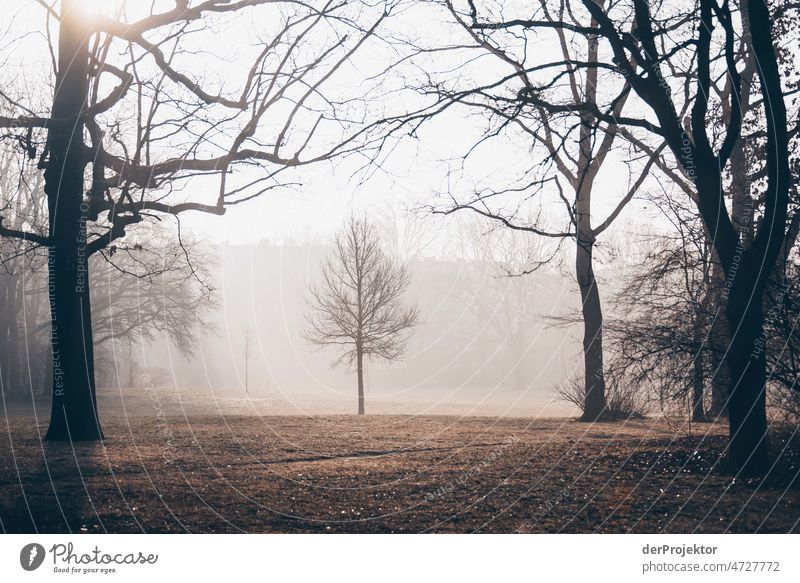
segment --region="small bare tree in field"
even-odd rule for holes
[[[323,261],[321,282],[310,286],[311,308],[308,317],[307,340],[316,346],[336,346],[342,352],[334,364],[355,365],[358,385],[358,415],[364,414],[364,389],[363,374],[365,358],[376,357],[391,360],[397,359],[404,352],[407,333],[418,321],[417,307],[404,305],[403,296],[409,285],[409,276],[404,266],[394,263],[381,247],[378,232],[366,219],[351,216],[336,239],[334,251]]]
[[[98,440],[103,438],[96,400],[95,361],[91,312],[91,256],[108,256],[145,224],[193,213],[223,215],[227,209],[273,191],[296,186],[304,167],[347,155],[374,157],[383,143],[369,138],[384,122],[366,123],[364,87],[354,91],[341,82],[355,55],[378,40],[376,32],[392,7],[328,1],[304,2],[269,0],[178,0],[95,3],[96,10],[83,0],[38,1],[44,31],[23,31],[15,38],[3,37],[0,77],[0,142],[15,145],[42,182],[41,196],[30,205],[0,206],[0,239],[17,253],[43,253],[47,257],[53,397],[48,441]],[[19,74],[28,58],[53,63],[28,84]]]

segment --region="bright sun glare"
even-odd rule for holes
[[[115,15],[121,6],[124,4],[125,0],[78,0],[89,14],[111,16]]]

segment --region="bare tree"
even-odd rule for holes
[[[687,206],[670,197],[660,197],[651,201],[671,220],[673,228],[667,232],[647,233],[636,243],[647,251],[628,275],[626,283],[614,301],[618,315],[609,322],[611,361],[607,372],[614,383],[657,396],[663,408],[676,402],[688,405],[692,421],[716,420],[723,414],[728,393],[718,394],[716,385],[720,367],[724,367],[725,343],[718,337],[719,321],[724,321],[721,298],[723,290],[714,274],[718,268],[711,241],[699,217]],[[767,363],[767,398],[774,408],[783,411],[788,419],[796,423],[800,393],[798,386],[800,339],[797,331],[798,297],[798,253],[795,248],[785,257],[766,290],[763,308],[765,315],[764,336],[756,343],[756,350],[765,351]]]
[[[161,224],[143,226],[133,235],[117,242],[103,255],[97,254],[90,257],[93,337],[96,379],[99,385],[135,386],[137,372],[145,346],[164,337],[185,356],[193,353],[202,335],[217,332],[209,316],[216,304],[210,273],[216,262],[205,245],[183,236],[179,245],[174,244],[172,233]],[[49,354],[46,258],[29,253],[16,257],[3,255],[5,272],[0,272],[0,345],[0,369],[4,396],[12,398],[37,396],[49,386],[48,380],[41,375],[41,362],[46,362]],[[11,242],[7,241],[0,248],[9,247]]]
[[[153,342],[159,334],[167,336],[177,349],[187,355],[193,353],[200,332],[208,333],[216,331],[208,316],[215,304],[210,274],[215,262],[207,247],[189,235],[177,235],[164,221],[141,224],[134,233],[116,241],[105,250],[90,257],[93,337],[97,382],[104,386],[110,383],[133,387],[142,345]],[[31,398],[44,392],[50,384],[39,365],[50,357],[46,249],[39,247],[28,248],[24,240],[0,237],[0,383],[6,398]],[[8,227],[46,230],[47,217],[44,209],[43,177],[34,166],[26,163],[27,153],[5,140],[0,146],[0,207]],[[125,354],[127,362],[121,363],[119,356]]]
[[[690,208],[669,197],[652,197],[651,201],[671,223],[672,228],[664,232],[647,232],[638,236],[634,244],[642,248],[643,255],[629,271],[622,288],[613,301],[618,315],[607,324],[611,356],[608,370],[609,376],[618,386],[656,396],[664,407],[675,402],[688,403],[692,422],[706,421],[713,408],[708,401],[706,388],[713,378],[721,359],[714,353],[716,345],[712,340],[716,319],[724,318],[718,307],[718,290],[713,281],[714,264],[711,244],[704,231],[702,222]]]
[[[422,261],[436,241],[438,225],[433,223],[431,215],[422,209],[409,208],[406,204],[399,205],[388,205],[379,213],[374,222],[375,227],[381,231],[383,248],[392,259],[406,265]]]
[[[618,127],[612,117],[623,115],[627,94],[614,103],[612,115],[603,119],[590,111],[552,110],[544,99],[529,107],[526,98],[527,92],[540,91],[550,96],[565,92],[575,101],[595,102],[608,81],[594,65],[600,57],[600,36],[594,35],[568,37],[562,30],[553,45],[560,63],[580,62],[586,66],[569,68],[548,83],[542,80],[541,54],[533,49],[534,39],[507,26],[475,26],[479,7],[474,2],[434,1],[463,34],[443,46],[413,48],[420,56],[450,54],[465,63],[454,68],[447,58],[423,71],[420,92],[435,97],[435,104],[409,119],[425,121],[452,107],[464,107],[479,114],[484,127],[478,144],[472,147],[463,164],[486,142],[499,137],[520,145],[531,161],[516,177],[497,172],[490,184],[483,182],[471,192],[449,192],[446,200],[432,209],[436,213],[448,214],[468,210],[513,231],[574,244],[574,274],[581,297],[581,322],[583,326],[584,401],[581,420],[592,421],[604,418],[606,410],[603,346],[603,313],[599,283],[595,274],[595,251],[598,239],[614,223],[642,185],[657,155],[630,154],[628,162],[629,184],[616,183],[614,188],[601,194],[608,210],[600,214],[595,186],[614,164],[615,150],[619,146]],[[557,30],[560,18],[569,18],[573,27],[588,31],[594,24],[589,14],[564,14],[564,6],[543,6],[540,18]],[[493,16],[505,13],[504,2],[481,3],[480,8]],[[542,214],[559,214],[556,221],[543,221]]]
[[[795,250],[787,261],[778,283],[769,290],[765,321],[765,337],[761,346],[768,356],[768,378],[771,391],[769,395],[771,404],[778,412],[783,414],[784,420],[797,426],[800,422],[800,388],[798,382],[800,372],[800,258]]]
[[[680,174],[692,187],[697,215],[701,217],[725,276],[724,311],[730,333],[725,352],[729,374],[730,468],[736,471],[760,473],[769,467],[766,407],[767,358],[757,345],[764,332],[763,296],[784,248],[791,220],[788,212],[793,181],[790,160],[792,145],[800,136],[796,107],[790,113],[787,102],[792,93],[792,67],[782,67],[781,54],[788,50],[796,58],[796,42],[778,46],[779,16],[798,11],[797,3],[740,2],[703,0],[693,3],[651,3],[644,0],[601,2],[594,0],[545,0],[508,7],[499,2],[478,3],[468,0],[458,3],[457,14],[479,38],[504,31],[533,53],[533,42],[570,43],[599,40],[596,58],[566,58],[560,53],[553,56],[536,51],[539,59],[524,70],[533,83],[518,82],[516,91],[493,92],[498,103],[533,111],[543,109],[552,115],[580,116],[592,125],[603,124],[626,130],[655,153],[661,148],[680,169]],[[725,202],[730,186],[727,177],[735,147],[743,133],[760,136],[763,147],[755,149],[749,160],[750,198],[755,204],[741,216],[754,225],[752,240],[747,242]],[[572,93],[562,81],[575,73],[584,78],[599,72],[604,79],[604,91],[592,96]],[[741,75],[743,37],[745,51],[751,51],[757,66],[750,85]],[[462,92],[456,103],[483,96],[500,85],[491,82]],[[448,107],[439,100],[427,110],[412,116],[416,123]],[[752,92],[750,119],[745,121],[740,100],[744,90]],[[711,87],[730,84],[730,91],[718,92]],[[620,103],[625,103],[627,114],[619,112]],[[728,112],[718,121],[718,111]]]
[[[731,336],[727,351],[727,362],[730,373],[730,459],[733,469],[759,473],[768,467],[766,404],[767,358],[756,346],[764,333],[763,296],[784,244],[788,221],[789,194],[792,182],[789,163],[790,141],[797,130],[789,121],[769,4],[762,2],[745,2],[738,14],[734,3],[700,0],[698,7],[685,10],[665,6],[655,7],[638,0],[632,1],[634,32],[627,31],[628,19],[622,19],[616,6],[607,8],[589,0],[581,2],[598,24],[596,30],[608,44],[614,63],[639,98],[649,107],[657,122],[640,117],[623,121],[627,126],[659,136],[691,179],[697,191],[696,207],[709,233],[726,277],[725,311]],[[765,150],[754,160],[765,178],[757,226],[749,243],[733,219],[723,199],[728,188],[723,170],[734,162],[732,154],[745,126],[739,101],[744,89],[739,68],[742,59],[737,53],[737,39],[747,36],[757,64],[757,86],[761,105],[754,125],[765,135]],[[689,117],[683,117],[676,105],[676,95],[665,80],[661,66],[672,68],[671,74],[684,80],[683,104],[691,104]],[[727,98],[716,98],[709,90],[718,78],[732,85]],[[714,106],[729,107],[730,113],[720,126],[708,121]],[[596,111],[599,104],[569,104],[563,106]],[[674,30],[668,21],[687,23]],[[534,103],[539,99],[534,93],[529,97]],[[748,212],[747,223],[756,219]]]
[[[25,365],[31,361],[47,360],[47,347],[36,341],[35,334],[28,334],[38,329],[44,310],[42,305],[46,285],[38,274],[46,270],[47,254],[41,250],[28,250],[24,241],[0,238],[0,390],[7,399],[30,398],[41,381],[36,372]],[[13,143],[3,142],[0,146],[0,214],[4,217],[9,228],[18,229],[26,225],[40,225],[44,214],[41,203],[42,177],[26,164],[27,154],[18,150]]]
[[[217,305],[217,297],[211,282],[216,258],[204,243],[181,234],[177,245],[173,233],[163,224],[143,225],[130,236],[117,241],[102,254],[96,254],[90,259],[93,333],[96,354],[98,382],[114,382],[121,386],[133,387],[136,383],[136,370],[142,359],[144,347],[160,338],[166,339],[184,355],[193,354],[202,336],[217,333],[217,328],[210,318]]]
[[[0,224],[0,236],[48,250],[53,382],[53,403],[48,440],[94,440],[103,438],[97,413],[90,299],[89,256],[102,253],[136,224],[193,211],[221,215],[230,206],[297,182],[284,176],[295,169],[353,151],[363,152],[363,96],[323,95],[335,75],[374,34],[389,8],[383,4],[367,6],[348,3],[259,0],[177,0],[161,3],[123,2],[117,14],[91,14],[82,0],[62,0],[57,4],[37,0],[49,22],[45,40],[57,38],[57,46],[45,46],[42,55],[52,55],[50,88],[36,87],[37,95],[53,93],[47,106],[8,92],[0,93],[2,137],[19,145],[42,169],[48,219],[43,227],[24,220],[19,226]],[[258,23],[251,42],[228,43],[227,54],[216,54],[205,41],[224,30],[244,35],[243,19]],[[6,42],[3,49],[13,51],[16,43]],[[203,58],[201,67],[186,60]],[[198,179],[191,190],[185,187],[189,180]]]
[[[336,362],[356,367],[358,390],[358,414],[364,414],[364,358],[396,359],[404,353],[407,332],[419,322],[417,308],[404,305],[403,296],[409,285],[409,277],[405,267],[394,263],[382,249],[378,232],[366,219],[351,216],[346,222],[342,231],[336,238],[333,252],[323,263],[320,284],[310,286],[311,306],[306,337],[313,345],[337,347],[341,353]]]
[[[547,248],[544,240],[520,231],[507,229],[497,224],[488,224],[474,216],[459,224],[458,240],[471,272],[471,285],[464,287],[464,301],[478,321],[478,327],[487,327],[503,346],[510,359],[510,371],[513,375],[515,389],[526,390],[530,383],[529,365],[531,345],[543,327],[543,314],[537,310],[539,296],[544,289],[538,279],[539,269],[556,261],[557,245]]]

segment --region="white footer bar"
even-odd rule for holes
[[[789,535],[174,535],[0,535],[0,582],[89,580],[116,582],[164,581],[238,583],[253,581],[295,581],[364,583],[403,582],[587,581],[602,582],[697,580],[718,581],[799,581],[797,537]]]

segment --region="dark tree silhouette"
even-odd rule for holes
[[[97,382],[132,387],[135,383],[138,347],[154,341],[159,334],[167,337],[183,354],[192,354],[200,332],[213,332],[214,328],[208,317],[215,300],[210,283],[214,259],[205,246],[191,237],[177,235],[162,222],[140,225],[132,236],[117,240],[108,249],[90,256],[92,313]],[[28,401],[48,389],[50,383],[41,364],[49,359],[49,319],[47,285],[47,254],[44,248],[27,248],[24,240],[3,237],[0,241],[0,387],[5,398]],[[8,141],[0,144],[0,208],[8,226],[46,230],[47,216],[41,207],[44,203],[42,174],[26,161],[27,155]],[[128,354],[127,362],[121,363],[113,355]]]
[[[308,318],[307,340],[315,345],[337,347],[341,353],[336,362],[356,367],[358,390],[358,414],[364,414],[364,359],[376,357],[391,360],[398,358],[404,352],[407,333],[418,321],[418,313],[415,307],[405,306],[402,296],[409,286],[409,277],[405,267],[392,261],[382,248],[378,231],[365,219],[352,216],[346,222],[342,231],[336,238],[333,253],[322,263],[321,282],[310,286],[311,308]]]
[[[482,143],[497,137],[516,143],[522,151],[529,151],[531,163],[518,177],[495,176],[490,184],[482,180],[474,192],[449,192],[446,201],[434,207],[434,213],[473,212],[499,225],[535,237],[544,237],[574,244],[574,273],[581,299],[584,395],[581,420],[594,421],[606,416],[603,338],[603,311],[599,283],[595,274],[596,243],[628,205],[644,182],[658,152],[643,158],[642,163],[629,165],[630,180],[597,193],[596,187],[615,164],[615,154],[620,145],[618,125],[589,111],[551,111],[544,99],[539,106],[527,106],[526,91],[538,90],[553,97],[565,91],[576,100],[593,102],[606,91],[607,78],[601,74],[601,67],[592,66],[600,57],[600,36],[568,38],[562,31],[552,46],[563,63],[579,62],[586,66],[567,69],[548,84],[539,79],[541,54],[530,49],[530,39],[509,27],[475,27],[476,6],[445,1],[431,3],[442,6],[461,34],[442,47],[435,44],[439,39],[422,40],[427,45],[411,49],[417,57],[426,58],[429,53],[452,53],[465,64],[454,68],[448,60],[425,66],[419,92],[435,98],[435,105],[411,119],[427,119],[458,105],[478,114],[485,130],[467,157],[480,158],[475,152]],[[557,6],[542,9],[542,19],[557,28],[560,12]],[[574,15],[577,28],[590,29],[592,20],[589,14]],[[614,104],[613,116],[621,116],[627,104],[625,95]],[[492,14],[504,10],[500,2],[480,6]],[[542,210],[550,216],[559,211],[559,219],[543,221]],[[598,200],[604,202],[607,209],[598,208]]]
[[[583,5],[597,23],[594,34],[600,34],[611,50],[613,64],[655,116],[655,123],[644,117],[616,121],[650,132],[663,139],[672,154],[691,177],[697,192],[696,206],[710,234],[726,276],[727,294],[725,310],[731,336],[727,356],[731,387],[729,392],[730,436],[730,460],[733,470],[759,473],[768,468],[766,405],[766,360],[764,351],[755,350],[764,329],[762,306],[764,290],[777,261],[786,233],[790,183],[789,154],[789,127],[769,8],[765,2],[747,2],[741,14],[757,63],[766,146],[763,161],[766,180],[762,217],[750,245],[746,248],[723,200],[727,189],[722,171],[731,161],[731,154],[742,130],[742,113],[738,103],[742,88],[735,43],[743,30],[737,31],[734,18],[735,7],[731,3],[702,0],[689,10],[654,8],[642,0],[632,0],[633,32],[628,31],[616,8],[607,8],[590,0],[583,0]],[[730,80],[729,116],[721,133],[710,133],[709,113],[713,103],[710,89],[714,75]],[[692,64],[681,73],[686,82],[685,102],[691,103],[689,117],[682,118],[662,71],[662,65],[684,66],[683,56],[690,56]],[[566,103],[561,106],[610,114],[596,103]],[[680,35],[667,21],[686,22]],[[535,104],[539,97],[532,92],[527,98]]]
[[[532,84],[517,81],[517,90],[496,95],[497,103],[525,110],[543,109],[553,116],[587,116],[593,123],[614,125],[670,155],[696,191],[694,203],[708,233],[725,276],[724,309],[730,335],[725,351],[729,377],[729,466],[735,472],[760,473],[769,468],[765,389],[767,380],[765,351],[757,349],[764,332],[763,296],[783,248],[789,221],[790,188],[793,182],[790,169],[790,141],[798,137],[798,120],[788,118],[786,95],[790,79],[781,65],[773,23],[774,13],[798,10],[794,2],[774,7],[763,1],[743,2],[700,0],[694,3],[652,3],[642,0],[607,2],[592,0],[540,0],[531,6],[505,8],[500,2],[478,3],[468,0],[458,3],[456,11],[478,36],[487,36],[498,30],[511,32],[530,51],[534,42],[572,43],[595,37],[599,39],[597,58],[587,60],[537,52],[538,60],[524,71],[534,79]],[[762,137],[763,147],[754,151],[752,176],[759,182],[757,213],[749,212],[746,220],[755,222],[752,239],[747,245],[725,202],[730,189],[725,170],[733,163],[732,154],[745,129]],[[584,77],[598,71],[604,76],[604,90],[591,98],[570,92],[562,81],[574,72]],[[752,84],[745,87],[739,65],[743,65],[739,41],[743,38],[757,65]],[[753,91],[754,120],[745,126],[740,101],[743,91]],[[459,103],[498,87],[497,81],[462,92]],[[429,108],[410,117],[416,123],[440,112],[445,105],[438,101]],[[720,94],[711,87],[728,83],[731,90]],[[726,117],[716,124],[717,111],[727,111]],[[627,113],[618,113],[619,103],[626,102]]]
[[[3,138],[18,144],[43,170],[48,222],[44,230],[24,221],[18,226],[0,224],[0,236],[48,249],[53,385],[53,406],[47,440],[94,440],[103,438],[97,410],[90,301],[89,256],[104,252],[132,226],[166,214],[175,216],[191,211],[221,215],[229,207],[288,184],[287,171],[353,151],[365,152],[365,129],[347,120],[365,120],[358,106],[364,101],[339,94],[330,99],[322,94],[332,78],[372,36],[385,15],[383,5],[370,8],[343,3],[311,3],[265,0],[175,0],[173,8],[155,13],[163,3],[131,3],[114,17],[90,13],[82,0],[61,0],[60,6],[38,1],[57,28],[57,47],[50,47],[53,58],[52,102],[44,107],[6,91],[1,93]],[[228,59],[198,48],[198,36],[236,25],[236,17],[260,21],[259,38],[248,47],[242,46],[234,72]],[[204,58],[203,75],[186,70],[186,55]],[[228,74],[215,83],[211,63],[218,67],[224,62]],[[198,176],[202,186],[189,192],[185,182]]]
[[[703,422],[713,414],[706,390],[721,362],[721,355],[715,353],[716,343],[711,341],[716,319],[725,319],[719,307],[719,291],[713,280],[714,265],[711,244],[701,221],[691,209],[671,198],[653,196],[650,200],[671,223],[673,228],[666,232],[644,233],[632,244],[640,247],[642,256],[624,277],[625,283],[613,301],[618,315],[607,323],[611,356],[608,371],[615,384],[655,396],[664,408],[675,402],[687,403],[692,422]]]
[[[724,394],[717,394],[715,382],[724,363],[725,342],[718,338],[719,321],[725,319],[721,297],[723,289],[715,277],[716,263],[711,241],[700,218],[693,212],[688,199],[682,204],[672,197],[661,196],[650,198],[675,227],[668,232],[644,233],[633,245],[641,248],[644,254],[627,274],[625,284],[614,300],[617,316],[608,323],[611,357],[608,372],[614,383],[656,396],[663,406],[669,406],[674,402],[687,403],[692,421],[718,420],[727,406],[727,386]],[[767,361],[767,397],[775,407],[784,411],[789,421],[797,422],[800,398],[797,381],[799,371],[800,337],[797,332],[798,280],[798,253],[795,249],[782,259],[766,290],[763,306],[765,317],[764,336],[755,348],[765,352]],[[787,242],[797,236],[793,220],[787,234]]]

